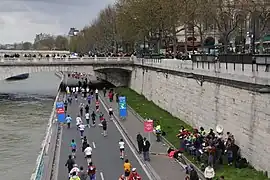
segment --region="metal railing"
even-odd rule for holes
[[[53,123],[55,118],[55,112],[56,102],[59,100],[60,92],[61,94],[60,90],[59,90],[55,99],[50,117],[49,119],[47,128],[44,140],[43,141],[41,146],[41,150],[39,154],[36,162],[36,166],[32,175],[31,176],[30,180],[42,180],[43,175],[44,171],[44,158],[48,152],[48,150],[50,143],[52,132]],[[63,76],[61,79],[61,83],[63,80]]]
[[[18,58],[1,58],[0,61],[0,65],[8,63],[8,64],[12,63],[14,64],[19,63],[17,64],[30,63],[66,63],[64,62],[68,63],[77,62],[75,63],[81,62],[98,63],[102,62],[106,63],[107,62],[132,62],[133,60],[133,58],[129,57],[91,57],[73,58],[56,58],[44,57],[40,58],[26,57]]]

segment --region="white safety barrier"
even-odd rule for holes
[[[41,180],[43,175],[44,169],[44,157],[47,153],[49,148],[50,141],[52,133],[52,126],[54,122],[55,118],[55,110],[56,104],[59,98],[61,91],[59,90],[55,99],[50,117],[48,123],[46,131],[46,134],[41,146],[41,150],[36,161],[36,166],[32,175],[31,176],[30,180]],[[62,75],[61,82],[62,82],[64,77]]]

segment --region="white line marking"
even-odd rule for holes
[[[102,172],[100,172],[101,180],[104,180],[104,177]]]
[[[137,155],[135,151],[128,140],[126,136],[122,131],[118,124],[115,121],[115,119],[111,120],[113,121],[116,127],[122,136],[132,152],[139,163],[149,179],[149,180],[153,180],[153,177],[151,175],[147,170],[145,166],[146,166],[146,165],[142,163],[140,159]],[[100,101],[103,106],[108,113],[109,111],[102,99],[100,97]],[[116,115],[115,118],[119,121],[120,121],[118,117]]]
[[[95,142],[92,142],[93,146],[93,148],[96,148]]]

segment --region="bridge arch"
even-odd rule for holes
[[[97,65],[99,66],[95,66],[93,67],[94,71],[103,71],[110,70],[114,69],[112,70],[129,71],[129,72],[133,71],[133,67],[129,65]]]
[[[110,82],[112,84],[117,87],[124,86],[129,86],[129,82],[130,84],[132,70],[128,68],[94,68],[95,74],[97,78]]]
[[[128,86],[130,81],[132,69],[134,67],[125,66],[121,67],[121,66],[117,67],[115,66],[85,65],[56,65],[53,64],[49,65],[29,65],[25,66],[11,65],[4,65],[0,66],[0,80],[4,80],[10,77],[15,76],[22,74],[29,73],[29,74],[33,73],[44,72],[80,72],[88,74],[109,82],[115,86],[117,87],[120,86]]]
[[[63,66],[59,65],[54,65],[50,66],[0,66],[0,80],[4,80],[10,77],[26,73],[32,74],[30,73],[47,72],[80,72],[89,74],[94,76],[95,74],[94,69],[93,71],[93,66],[85,66],[67,65]]]

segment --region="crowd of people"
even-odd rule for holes
[[[91,89],[83,83],[81,83],[76,87],[66,87],[67,98],[64,102],[64,108],[67,116],[65,120],[68,129],[73,128],[77,128],[82,141],[81,146],[83,152],[87,162],[88,166],[85,171],[83,166],[79,167],[76,162],[77,144],[73,138],[70,144],[71,152],[65,165],[67,167],[70,180],[85,180],[90,178],[90,180],[96,180],[96,168],[92,161],[92,152],[93,150],[88,142],[87,137],[84,132],[85,132],[85,128],[95,127],[96,123],[96,118],[98,117],[100,121],[99,125],[103,130],[102,132],[103,136],[107,136],[107,121],[105,118],[104,114],[100,109],[100,98],[99,100],[100,93],[98,89],[95,90]],[[140,176],[137,172],[136,168],[132,166],[128,159],[126,159],[123,165],[123,174],[119,176],[119,180],[141,180]],[[68,113],[69,106],[74,103],[78,104],[78,114],[75,119],[76,126],[72,127],[72,117]],[[105,96],[103,97],[108,97],[111,102],[115,96],[115,94],[111,88],[108,92],[105,87],[102,94]],[[122,138],[119,141],[120,158],[124,160],[124,149],[125,144]],[[108,113],[111,120],[113,119],[113,110],[110,106]],[[95,108],[90,115],[90,108],[93,103]],[[93,121],[90,124],[90,119]],[[80,104],[79,101],[83,101]],[[72,78],[76,78],[75,76]]]
[[[237,168],[245,168],[248,164],[246,159],[241,157],[239,147],[235,143],[235,139],[232,133],[228,132],[225,134],[222,132],[224,131],[222,126],[218,125],[215,132],[212,128],[208,133],[203,127],[202,127],[189,130],[182,127],[181,128],[176,136],[179,140],[179,149],[169,148],[168,152],[168,156],[176,158],[179,158],[178,154],[186,153],[190,155],[200,166],[201,170],[204,171],[204,175],[207,180],[212,180],[215,176],[215,169],[222,165],[226,163],[230,166],[234,166]],[[189,175],[187,178],[190,180],[198,180],[198,176],[193,166],[189,166],[186,170]],[[222,180],[225,178],[221,175],[220,179]]]

